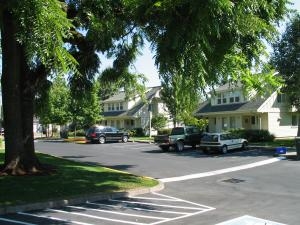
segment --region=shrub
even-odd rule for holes
[[[76,131],[76,135],[77,136],[85,136],[85,131],[82,129]],[[73,132],[69,132],[68,135],[68,136],[72,137],[72,136],[76,136],[74,134],[75,134],[74,130]]]
[[[250,142],[255,142],[274,141],[275,138],[276,137],[267,130],[251,129],[234,129],[236,130],[231,130],[231,133],[237,134],[239,136],[246,139]]]
[[[140,128],[135,128],[128,131],[129,135],[132,137],[144,137],[145,135],[143,128],[139,127]]]

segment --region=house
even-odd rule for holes
[[[136,96],[126,101],[124,90],[102,102],[104,105],[102,114],[104,118],[101,122],[102,125],[107,125],[116,127],[120,129],[126,129],[141,128],[148,132],[150,123],[152,117],[158,114],[163,114],[169,117],[167,109],[165,105],[161,100],[160,96],[161,86],[147,88],[145,95],[146,97],[146,102],[142,100],[140,96]]]
[[[197,116],[207,118],[209,122],[208,129],[209,132],[219,132],[231,129],[243,128],[244,129],[256,129],[267,130],[276,137],[291,137],[297,135],[297,117],[296,110],[292,109],[287,103],[285,94],[279,93],[276,91],[267,97],[261,97],[257,96],[250,98],[244,95],[241,85],[233,86],[226,84],[216,89],[214,93],[208,101],[204,102],[196,113]]]

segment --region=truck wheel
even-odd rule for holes
[[[182,141],[178,141],[176,144],[176,148],[175,146],[176,150],[176,151],[181,152],[184,150],[184,143]]]
[[[223,147],[222,145],[221,152],[222,154],[226,154],[228,150],[227,146],[225,144]]]

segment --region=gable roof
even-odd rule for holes
[[[102,115],[105,117],[127,116],[134,116],[139,110],[143,108],[146,104],[145,102],[140,101],[130,109],[127,111],[110,111],[102,112]],[[147,92],[146,95],[146,100],[149,101],[155,97],[160,89],[161,89],[161,86],[158,86],[154,87],[150,87]],[[118,94],[113,96],[105,101],[106,102],[117,101],[121,101],[125,100],[125,92],[121,92]]]
[[[197,112],[196,111],[196,115],[201,115],[216,114],[224,112],[230,112],[234,113],[252,111],[257,111],[260,107],[265,101],[265,99],[262,99],[260,98],[255,100],[241,103],[228,104],[218,105],[211,105],[211,102],[209,101],[204,102],[199,108]]]

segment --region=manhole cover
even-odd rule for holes
[[[222,182],[230,183],[234,183],[234,184],[238,183],[245,182],[245,180],[233,178],[228,179],[222,180]]]

